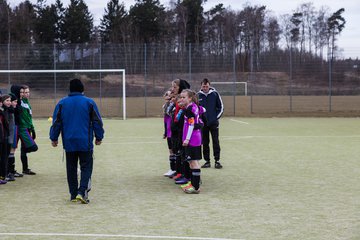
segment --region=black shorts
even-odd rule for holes
[[[188,161],[196,160],[200,160],[202,159],[202,155],[201,146],[191,147],[193,146],[187,146],[189,147],[185,147],[185,160]]]

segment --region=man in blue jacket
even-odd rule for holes
[[[224,108],[222,100],[219,94],[215,89],[210,86],[210,81],[206,78],[204,78],[201,83],[201,89],[198,93],[199,100],[199,104],[206,109],[204,121],[204,126],[202,131],[203,145],[203,152],[204,158],[206,162],[202,166],[202,168],[207,168],[211,167],[210,160],[209,133],[211,133],[213,147],[213,151],[215,162],[215,168],[219,169],[223,168],[220,162],[220,155],[219,132],[219,120],[223,113]]]
[[[93,100],[83,95],[84,87],[82,83],[79,79],[74,79],[70,81],[70,94],[59,101],[55,108],[53,115],[53,122],[50,131],[50,139],[53,147],[58,146],[58,138],[61,132],[63,147],[66,153],[66,161],[67,179],[72,202],[80,202],[86,204],[89,202],[88,197],[88,192],[90,189],[91,178],[93,167],[93,140],[95,136],[95,144],[100,145],[104,136],[104,132],[102,120],[96,104]],[[78,162],[79,160],[81,173],[79,185],[78,181]]]

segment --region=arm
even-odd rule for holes
[[[216,100],[216,109],[217,119],[219,119],[222,115],[224,110],[224,106],[221,98],[219,94],[219,93],[216,92],[217,97]]]
[[[104,137],[104,133],[103,124],[100,114],[96,105],[95,102],[92,105],[91,115],[91,119],[94,130],[95,136],[95,143],[96,145],[100,145]]]
[[[52,146],[55,147],[57,146],[58,142],[58,138],[61,132],[62,128],[62,121],[61,117],[62,105],[60,104],[58,104],[55,108],[53,115],[53,121],[52,126],[51,126],[49,135],[52,142]]]
[[[188,146],[190,139],[194,129],[195,121],[195,116],[191,109],[187,109],[185,113],[187,117],[187,122],[189,126],[186,135],[186,137],[183,143],[183,146]]]

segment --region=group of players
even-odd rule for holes
[[[190,89],[190,85],[186,80],[180,79],[174,80],[170,89],[164,93],[164,98],[165,102],[163,106],[164,116],[164,139],[167,139],[167,143],[169,150],[169,157],[170,167],[169,171],[164,174],[164,176],[174,179],[175,183],[180,185],[184,192],[190,194],[196,194],[200,193],[201,175],[201,168],[207,168],[211,167],[210,160],[209,137],[209,131],[212,137],[215,162],[215,168],[221,169],[220,159],[219,130],[219,119],[223,112],[223,104],[220,96],[214,88],[210,87],[209,79],[204,78],[201,83],[201,90],[197,93]],[[199,162],[202,158],[202,144],[205,163],[201,167]]]
[[[7,182],[14,181],[16,177],[22,177],[25,175],[35,175],[36,173],[29,169],[28,162],[27,153],[33,152],[38,150],[38,146],[35,142],[36,135],[34,126],[32,122],[32,110],[29,101],[30,90],[28,86],[24,85],[13,85],[10,90],[10,94],[2,94],[0,98],[0,184],[6,184]],[[21,146],[20,153],[23,170],[22,173],[17,172],[15,168],[15,151],[17,147],[19,139],[21,140]]]

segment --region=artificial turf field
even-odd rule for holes
[[[122,120],[104,119],[105,137],[102,145],[95,147],[94,156],[93,188],[90,194],[90,205],[70,203],[66,179],[65,166],[61,144],[58,148],[51,147],[48,135],[50,124],[47,120],[34,120],[40,150],[29,155],[30,168],[37,172],[37,176],[25,176],[0,187],[0,239],[228,239],[285,239],[318,240],[341,239],[360,240],[360,119],[354,118],[222,118],[220,125],[220,137],[223,169],[202,169],[201,194],[187,195],[171,180],[161,175],[168,170],[168,156],[166,141],[162,139],[163,124],[160,118]],[[22,171],[18,151],[16,157],[17,170]]]

